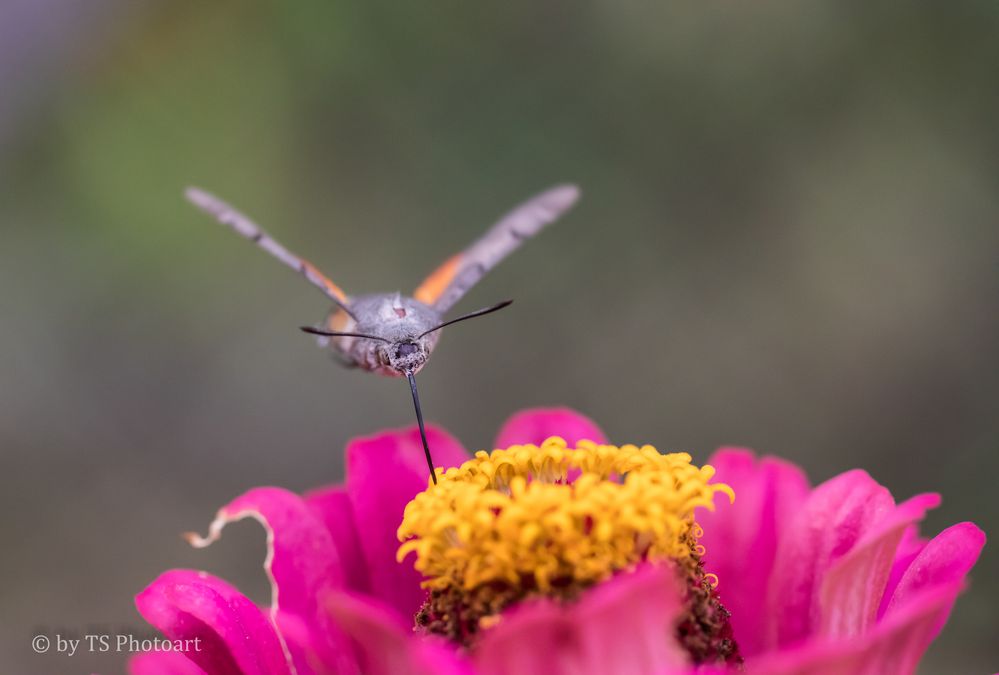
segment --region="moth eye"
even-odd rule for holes
[[[398,346],[396,354],[397,358],[404,358],[413,354],[417,352],[419,349],[417,345],[413,343],[403,343]]]

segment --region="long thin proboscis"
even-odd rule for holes
[[[434,485],[438,482],[435,471],[430,449],[428,444],[423,416],[419,399],[417,387],[414,374],[407,371],[406,375],[409,382],[416,414],[423,447],[431,478]]]

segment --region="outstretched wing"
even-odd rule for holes
[[[198,188],[190,187],[185,190],[185,197],[194,205],[277,259],[301,274],[311,283],[347,313],[351,314],[349,297],[325,275],[309,262],[291,253],[242,213],[215,196]]]
[[[416,299],[444,313],[459,301],[463,295],[509,254],[518,248],[523,242],[537,234],[547,225],[556,220],[577,201],[580,193],[575,185],[561,185],[535,196],[506,214],[480,238],[462,252],[449,259],[424,280],[414,293]]]

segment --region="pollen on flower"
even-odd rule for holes
[[[667,558],[679,562],[704,551],[695,540],[699,530],[694,519],[695,507],[713,508],[713,498],[719,491],[735,499],[728,485],[708,483],[714,473],[712,466],[696,467],[687,453],[662,454],[652,447],[598,445],[584,440],[570,450],[563,439],[552,436],[539,447],[527,445],[479,453],[469,461],[444,473],[439,483],[420,494],[407,506],[398,535],[402,543],[397,556],[401,562],[411,551],[416,553],[415,567],[428,579],[423,584],[431,590],[457,586],[466,589],[496,582],[521,585],[526,575],[542,593],[568,581],[594,583],[641,561]]]
[[[730,486],[709,482],[715,473],[711,466],[696,467],[686,453],[660,454],[653,446],[613,446],[581,441],[572,449],[558,436],[537,445],[519,445],[490,452],[481,451],[458,468],[451,468],[407,505],[398,534],[401,544],[396,557],[401,561],[414,552],[416,569],[423,574],[430,597],[415,620],[423,630],[444,635],[468,647],[478,632],[495,624],[504,608],[531,596],[546,596],[572,602],[584,589],[643,562],[661,562],[674,565],[688,588],[690,613],[677,631],[697,662],[739,658],[727,624],[728,615],[713,590],[717,579],[704,573],[699,561],[705,550],[696,540],[704,533],[693,517],[696,507],[712,509],[715,496],[720,492],[735,500]]]

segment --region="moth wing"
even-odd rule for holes
[[[443,314],[455,304],[494,267],[526,241],[540,232],[546,226],[556,220],[579,200],[580,191],[575,185],[559,185],[533,197],[507,213],[482,236],[462,252],[450,258],[427,277],[414,292],[414,297]]]
[[[188,187],[185,192],[186,198],[195,206],[213,217],[281,262],[302,274],[307,281],[322,292],[348,314],[350,313],[350,300],[344,291],[311,263],[289,251],[241,212],[217,197],[196,187]]]

